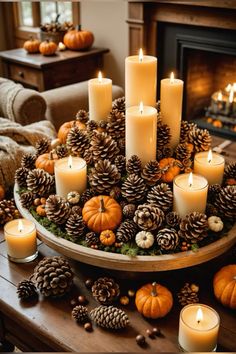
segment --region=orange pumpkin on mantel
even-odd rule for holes
[[[91,47],[94,41],[94,36],[92,32],[85,30],[81,30],[81,26],[79,25],[76,29],[68,31],[65,35],[63,41],[67,48],[71,49],[72,50],[80,50],[87,49]]]
[[[29,40],[25,41],[23,47],[28,53],[38,53],[39,51],[40,41],[37,39],[35,39],[31,36]]]
[[[214,294],[218,301],[220,301],[223,305],[232,309],[236,309],[236,264],[231,264],[233,265],[229,265],[225,266],[218,271],[215,275],[213,281]]]
[[[54,55],[57,50],[57,44],[52,41],[46,40],[42,42],[41,43],[39,47],[39,50],[42,55],[47,56]]]
[[[167,182],[168,183],[173,181],[174,177],[178,175],[179,174],[181,170],[180,168],[181,164],[180,161],[175,159],[171,157],[167,158],[164,158],[159,161],[159,166],[162,172],[162,176],[161,178],[163,182]]]
[[[42,169],[51,174],[54,174],[54,170],[55,160],[57,159],[57,155],[56,155],[51,152],[47,153],[45,153],[39,156],[36,160],[35,164],[36,168]]]
[[[58,131],[58,139],[59,139],[61,144],[66,144],[67,136],[70,130],[73,126],[77,126],[82,130],[86,129],[86,125],[78,120],[74,120],[72,121],[66,122],[62,124]]]

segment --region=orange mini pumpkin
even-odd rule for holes
[[[135,302],[137,309],[144,317],[149,318],[155,319],[163,317],[167,315],[171,309],[173,305],[173,298],[171,292],[165,287],[155,282],[154,283],[150,283],[143,286],[136,292]]]
[[[180,172],[181,169],[180,168],[181,163],[180,161],[170,157],[168,158],[163,158],[159,163],[160,168],[162,171],[162,180],[165,182],[172,182],[175,176],[177,176]]]
[[[85,30],[81,30],[81,26],[78,26],[77,29],[72,30],[67,32],[65,35],[63,40],[66,47],[72,50],[78,50],[87,49],[92,46],[94,39],[93,33],[89,31]]]
[[[42,42],[41,43],[39,47],[39,50],[42,55],[49,56],[55,54],[55,53],[57,49],[57,44],[52,41],[47,40]]]
[[[5,197],[5,190],[3,186],[1,184],[0,187],[0,201],[4,199]]]
[[[105,230],[113,230],[121,223],[122,217],[122,210],[120,205],[112,198],[104,195],[99,195],[101,196],[96,196],[87,201],[84,206],[82,212],[83,219],[89,229],[97,233],[99,233]]]
[[[225,266],[218,271],[215,275],[213,281],[214,294],[218,301],[220,301],[223,305],[232,309],[236,309],[236,264],[231,264],[233,265],[229,265]]]
[[[23,48],[29,53],[38,53],[39,51],[40,41],[37,39],[32,38],[34,37],[30,37],[30,39],[24,42]]]
[[[42,169],[51,174],[54,174],[54,167],[55,161],[57,158],[57,156],[51,152],[47,153],[45,153],[39,156],[36,160],[35,164],[36,168]]]
[[[46,214],[45,205],[39,205],[38,207],[37,205],[36,212],[38,215],[43,217],[47,215]]]
[[[101,232],[100,237],[100,241],[103,245],[108,246],[110,246],[115,243],[116,238],[114,232],[110,230],[105,230]]]
[[[70,130],[73,126],[77,126],[82,130],[84,130],[86,127],[86,125],[78,120],[71,120],[73,121],[66,122],[62,124],[58,131],[58,139],[59,139],[61,144],[66,144],[67,136]]]

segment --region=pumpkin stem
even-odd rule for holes
[[[157,285],[155,281],[154,283],[153,281],[152,286],[151,296],[156,297],[157,296],[156,285]]]
[[[106,209],[105,208],[104,201],[102,197],[100,199],[100,205],[99,212],[105,212]]]
[[[49,159],[52,160],[53,160],[53,151],[50,151],[49,154]]]
[[[81,26],[82,28],[81,24],[80,24],[76,26],[76,29],[79,31],[81,31]]]
[[[57,23],[59,19],[60,15],[59,12],[56,16],[55,23]]]

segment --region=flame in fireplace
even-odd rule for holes
[[[229,96],[229,102],[232,103],[234,99],[234,90],[235,89],[231,88]]]

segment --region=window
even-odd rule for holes
[[[20,18],[20,23],[24,26],[33,26],[32,6],[31,2],[28,2],[24,1],[19,4]]]

